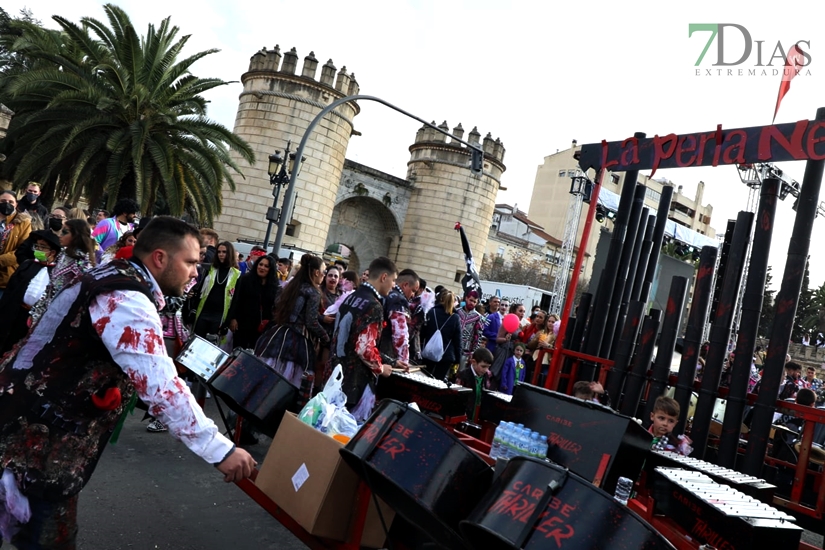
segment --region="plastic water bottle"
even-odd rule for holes
[[[506,429],[505,422],[501,422],[496,428],[491,446],[490,455],[491,458],[496,459],[500,456],[501,450],[501,445],[504,433]]]
[[[542,460],[546,460],[549,449],[548,439],[546,435],[541,435],[540,438],[540,451],[539,449],[540,456],[536,457]]]
[[[528,456],[529,446],[530,429],[525,428],[520,431],[518,442],[518,454],[521,456]]]
[[[623,505],[627,505],[629,499],[633,488],[633,482],[631,479],[624,477],[620,477],[617,482],[616,489],[615,488],[614,498]]]
[[[513,458],[517,453],[517,443],[519,432],[517,426],[513,426],[511,425],[506,438],[504,448],[505,452],[504,457],[508,459]]]
[[[532,432],[530,437],[530,441],[529,456],[535,458],[540,458],[540,437],[538,432]]]

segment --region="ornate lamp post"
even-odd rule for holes
[[[273,187],[273,205],[267,209],[266,217],[268,224],[263,245],[268,250],[273,224],[288,223],[286,219],[281,219],[281,209],[277,208],[281,187],[287,186],[292,178],[292,174],[295,167],[296,153],[290,153],[291,141],[288,141],[282,158],[280,150],[269,156],[268,172],[270,179],[270,183]],[[278,245],[272,251],[277,255],[279,254]]]

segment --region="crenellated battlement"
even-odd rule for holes
[[[295,47],[282,54],[279,46],[277,45],[272,49],[263,48],[250,58],[249,73],[259,73],[263,72],[290,77],[296,77],[307,80],[336,92],[340,96],[357,95],[360,89],[353,73],[348,73],[345,65],[338,71],[331,58],[322,66],[320,77],[316,80],[317,67],[319,62],[312,50],[304,59],[300,72],[298,72],[298,64],[299,56]]]
[[[505,149],[503,144],[499,138],[493,139],[491,133],[488,133],[482,141],[477,127],[473,127],[467,136],[466,141],[473,144],[480,144],[484,152],[485,157],[503,163]],[[445,135],[428,126],[424,125],[417,131],[414,144],[409,150],[418,149],[422,145],[426,144],[431,145],[445,145],[462,149],[467,149],[464,145],[458,141],[452,140]],[[460,123],[454,127],[451,133],[459,139],[464,139],[464,130],[462,124]],[[438,128],[449,132],[449,126],[446,120],[437,126]],[[431,124],[435,126],[435,120]]]

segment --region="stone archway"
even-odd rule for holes
[[[345,244],[351,251],[348,269],[359,271],[365,269],[373,259],[380,256],[395,257],[395,251],[391,250],[391,245],[400,237],[400,229],[392,212],[379,200],[366,196],[359,196],[346,199],[335,205],[327,239],[326,246],[337,243]]]

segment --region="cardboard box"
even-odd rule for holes
[[[346,541],[357,512],[356,500],[359,477],[341,458],[339,451],[341,443],[303,423],[293,413],[286,413],[269,449],[255,482],[258,487],[310,534],[338,541]],[[361,547],[382,548],[386,537],[374,503],[371,499],[361,542]],[[394,512],[384,503],[379,501],[388,530],[394,517]]]

